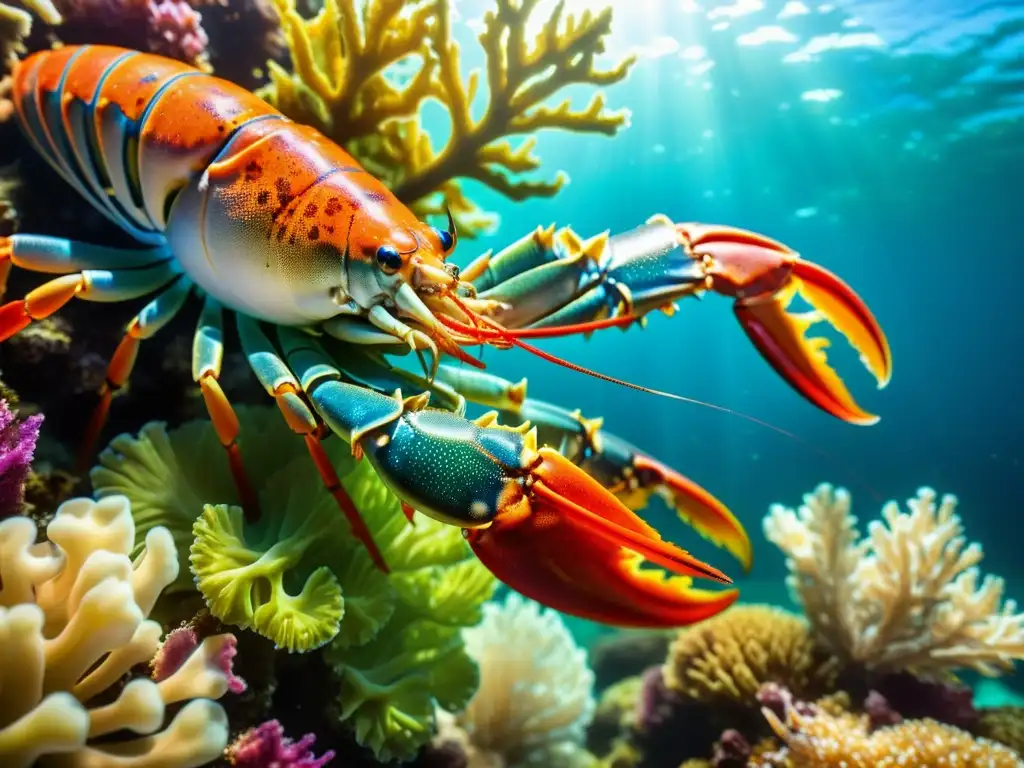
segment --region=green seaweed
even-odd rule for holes
[[[436,706],[457,711],[469,701],[478,686],[478,670],[465,651],[460,630],[480,622],[482,604],[492,596],[497,581],[473,556],[458,529],[419,515],[412,526],[401,513],[400,504],[367,462],[357,462],[344,442],[329,439],[324,447],[343,484],[363,516],[391,571],[387,576],[377,570],[322,484],[301,438],[291,432],[273,408],[237,408],[242,428],[240,446],[250,476],[256,481],[261,510],[259,523],[245,521],[223,452],[209,422],[192,422],[168,433],[163,423],[147,424],[136,438],[122,434],[103,452],[92,474],[96,495],[127,494],[136,517],[138,544],[154,525],[164,525],[192,552],[175,589],[198,588],[214,616],[227,624],[251,629],[291,651],[306,651],[327,644],[326,656],[340,683],[340,718],[350,723],[358,740],[383,760],[407,758],[430,739]]]

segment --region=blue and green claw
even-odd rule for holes
[[[536,431],[495,426],[489,418],[473,422],[446,411],[405,409],[400,416],[363,433],[359,438],[360,449],[381,477],[406,504],[427,516],[464,528],[471,548],[493,574],[515,591],[565,613],[608,624],[627,627],[672,627],[694,623],[720,612],[737,600],[737,590],[704,591],[691,586],[694,577],[730,584],[728,576],[667,541],[594,478],[553,449],[537,446]],[[458,475],[446,478],[437,469],[457,467]],[[640,568],[645,560],[659,568]]]

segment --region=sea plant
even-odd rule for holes
[[[111,441],[91,475],[98,498],[123,493],[132,499],[140,532],[162,524],[192,550],[184,565],[195,581],[175,581],[175,589],[199,589],[213,615],[229,625],[251,629],[291,652],[307,652],[322,646],[340,687],[340,719],[351,723],[359,742],[371,747],[381,759],[407,757],[430,738],[435,706],[456,710],[466,705],[478,685],[478,671],[465,650],[460,629],[480,622],[482,605],[497,586],[494,577],[472,556],[458,529],[418,515],[412,525],[367,461],[358,462],[341,440],[329,440],[324,448],[388,563],[390,575],[379,572],[352,533],[308,458],[303,440],[291,431],[273,408],[239,407],[242,432],[241,452],[251,477],[257,479],[260,520],[248,521],[239,503],[222,448],[209,422],[191,422],[169,432],[163,423],[146,424],[137,437],[122,435]]]

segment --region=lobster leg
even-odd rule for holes
[[[183,306],[193,288],[193,282],[184,276],[180,277],[145,306],[128,324],[123,338],[114,353],[108,365],[105,380],[99,391],[99,400],[93,412],[80,447],[77,464],[78,471],[84,471],[93,459],[95,448],[107,419],[113,395],[125,385],[132,371],[141,341],[150,338],[174,318]]]
[[[728,577],[666,541],[590,476],[552,449],[537,446],[537,431],[495,425],[493,415],[473,422],[451,412],[428,408],[429,392],[404,399],[399,390],[391,396],[348,381],[319,342],[290,329],[278,330],[286,360],[314,409],[333,432],[352,444],[354,452],[369,459],[380,477],[406,505],[442,522],[462,527],[474,552],[497,577],[518,592],[566,613],[621,626],[676,626],[701,620],[724,609],[737,598],[735,589],[717,592],[692,589],[692,576],[728,583]],[[677,576],[639,567],[645,559]]]
[[[152,266],[131,270],[112,270],[90,269],[56,278],[32,290],[22,299],[11,301],[0,307],[0,341],[4,341],[25,328],[33,322],[50,316],[74,298],[90,301],[109,302],[120,302],[142,297],[161,288],[179,275],[180,271],[173,261],[165,261]]]
[[[696,483],[602,429],[603,419],[586,419],[578,410],[570,411],[555,404],[528,398],[526,378],[514,383],[488,373],[442,365],[438,376],[471,401],[496,410],[502,423],[514,426],[528,423],[537,426],[540,444],[558,448],[559,452],[608,489],[631,510],[638,511],[646,507],[652,495],[659,494],[682,520],[712,542],[724,548],[739,560],[747,571],[752,565],[752,549],[749,537],[741,524],[724,504]]]
[[[134,364],[139,342],[155,333],[174,317],[188,296],[192,284],[174,263],[166,247],[129,249],[113,248],[48,236],[18,234],[0,239],[0,295],[4,294],[11,266],[17,266],[30,271],[62,275],[28,293],[24,299],[9,302],[0,308],[0,340],[5,340],[38,319],[51,315],[73,298],[107,302],[127,301],[164,289],[128,324],[125,335],[110,361],[104,383],[99,392],[99,401],[91,417],[77,457],[77,469],[82,472],[92,457],[94,448],[107,418],[112,397],[126,382]]]
[[[223,358],[223,311],[221,306],[213,297],[206,296],[193,341],[192,362],[193,378],[199,386],[213,426],[219,440],[226,451],[230,469],[246,518],[251,521],[258,519],[259,513],[258,497],[246,472],[237,441],[240,429],[238,418],[219,383]]]
[[[628,315],[639,318],[655,308],[671,308],[674,301],[705,288],[705,275],[700,262],[694,261],[680,245],[674,229],[650,226],[609,237],[607,232],[585,241],[571,229],[539,229],[493,256],[486,254],[470,264],[464,272],[477,292],[477,299],[497,307],[490,314],[506,328],[542,328],[583,323],[604,318]]]
[[[366,548],[376,566],[385,573],[390,571],[381,552],[353,501],[344,488],[321,445],[322,436],[329,430],[308,404],[298,380],[275,350],[269,338],[264,334],[257,321],[242,315],[236,315],[238,329],[243,349],[258,380],[275,400],[290,428],[302,437],[315,464],[325,487],[349,522],[352,532]],[[302,338],[292,338],[292,349]]]
[[[5,294],[10,269],[15,266],[31,271],[63,275],[89,270],[115,270],[153,266],[171,257],[165,246],[152,248],[130,249],[112,248],[54,237],[24,234],[16,234],[8,237],[0,237],[0,298]]]

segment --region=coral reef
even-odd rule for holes
[[[227,760],[237,768],[321,768],[333,759],[334,754],[331,750],[319,757],[314,756],[310,749],[315,740],[314,734],[307,734],[296,743],[284,737],[284,730],[278,721],[271,720],[241,734],[229,747],[226,753]]]
[[[669,647],[677,634],[677,630],[620,630],[597,641],[590,650],[591,665],[595,675],[595,687],[599,690],[603,690],[616,682],[639,675],[650,666],[662,663],[667,656]]]
[[[455,716],[454,725],[466,732],[463,741],[472,766],[567,768],[591,764],[596,761],[582,746],[587,728],[594,715],[593,678],[584,650],[578,647],[557,613],[512,593],[501,604],[487,603],[481,624],[463,631],[468,652],[480,668],[480,687],[465,708]],[[447,727],[439,738],[442,742],[455,738]]]
[[[921,767],[957,766],[967,768],[1020,768],[1024,763],[1015,753],[1001,745],[933,720],[912,720],[870,731],[869,716],[831,711],[826,707],[802,704],[787,697],[782,718],[768,706],[762,711],[778,737],[786,746],[782,750],[760,754],[748,763],[756,768],[774,766],[799,766],[803,768],[891,768],[910,765]]]
[[[17,221],[18,217],[16,200],[21,182],[16,173],[16,166],[0,167],[0,236],[8,236],[17,232]],[[13,109],[13,104],[4,98],[5,88],[5,82],[0,76],[0,124],[8,117]],[[1,276],[6,280],[6,275]]]
[[[124,434],[110,443],[91,475],[98,497],[124,493],[132,500],[140,533],[156,525],[167,526],[181,546],[191,547],[190,559],[180,564],[195,575],[195,584],[179,578],[174,589],[200,589],[214,616],[230,625],[250,628],[288,649],[308,651],[321,645],[339,687],[339,720],[351,725],[359,742],[370,747],[383,759],[407,757],[430,738],[436,704],[457,711],[467,703],[479,684],[477,670],[464,648],[459,630],[479,622],[481,606],[497,586],[493,576],[472,556],[458,529],[421,516],[413,527],[402,514],[397,500],[377,478],[368,462],[355,462],[347,444],[330,439],[324,449],[364,518],[392,573],[386,576],[376,569],[325,489],[300,437],[293,433],[276,409],[239,407],[242,456],[251,478],[259,479],[261,521],[249,524],[243,517],[223,450],[209,422],[192,422],[168,434],[163,424],[147,424],[136,439]]]
[[[268,78],[267,63],[271,61],[283,68],[290,66],[290,59],[278,14],[271,0],[217,0],[203,4],[201,9],[202,23],[209,37],[208,60],[216,75],[252,89],[265,84]]]
[[[51,0],[21,0],[20,7],[0,1],[0,74],[2,74],[14,55],[25,52],[23,40],[28,37],[32,29],[33,17],[47,24],[54,25],[61,23],[61,15]]]
[[[62,505],[46,531],[49,541],[36,545],[37,527],[28,518],[16,517],[0,522],[0,699],[0,762],[6,767],[30,766],[40,756],[61,753],[63,765],[166,766],[170,768],[195,768],[217,757],[228,743],[228,727],[223,709],[215,701],[229,691],[240,692],[245,684],[230,671],[235,639],[229,634],[208,637],[188,654],[178,654],[159,681],[136,677],[121,687],[119,680],[134,667],[159,655],[162,628],[148,617],[163,588],[177,576],[178,562],[172,538],[163,527],[150,529],[143,550],[135,560],[129,558],[135,536],[129,501],[114,495],[101,502],[77,498]],[[187,701],[162,732],[168,706]],[[129,740],[108,738],[124,730],[143,736]]]
[[[597,705],[593,720],[587,732],[587,748],[595,754],[602,754],[609,751],[615,739],[635,725],[637,706],[643,687],[643,678],[639,675],[623,679],[604,690]]]
[[[845,662],[854,662],[878,671],[937,671],[967,667],[989,677],[1011,669],[1016,659],[1024,658],[1024,613],[1017,614],[1014,600],[1003,601],[1004,581],[989,575],[978,585],[982,548],[977,544],[966,544],[954,496],[944,496],[939,504],[934,490],[922,488],[903,513],[894,501],[882,508],[882,520],[870,523],[867,539],[861,539],[850,511],[850,495],[825,483],[806,497],[798,511],[774,504],[764,522],[765,536],[786,553],[790,588],[803,607],[819,639]]]
[[[715,745],[711,761],[711,765],[715,768],[744,768],[752,754],[751,746],[740,732],[734,729],[729,729],[723,732],[719,740]]]
[[[347,149],[421,216],[441,213],[449,206],[462,231],[470,235],[494,221],[477,209],[464,192],[458,179],[472,179],[513,200],[555,195],[567,180],[563,174],[551,181],[522,180],[514,176],[539,169],[540,161],[533,153],[533,137],[514,149],[508,139],[514,136],[530,136],[547,128],[612,135],[628,123],[627,112],[607,113],[600,90],[585,109],[574,110],[568,99],[553,107],[545,102],[567,87],[579,84],[605,86],[624,80],[635,60],[629,57],[605,71],[594,66],[610,32],[611,8],[567,16],[560,2],[531,41],[527,33],[539,0],[496,0],[496,7],[486,13],[479,39],[487,55],[486,70],[462,77],[459,46],[452,38],[451,3],[431,1],[369,0],[359,12],[355,0],[328,0],[313,20],[302,19],[293,0],[275,0],[287,38],[295,72],[270,64],[271,85],[261,94],[294,120],[313,125]],[[435,149],[418,113],[425,99],[437,100],[449,114],[450,132],[442,149]],[[413,73],[400,78],[393,72],[395,65],[419,62]],[[487,94],[482,110],[474,103],[483,84]]]
[[[882,697],[902,717],[913,719],[929,718],[973,732],[978,722],[979,714],[973,703],[974,692],[970,687],[954,680],[933,680],[923,679],[907,672],[886,674],[870,680],[869,698],[872,692]]]
[[[25,485],[29,476],[31,465],[43,418],[42,415],[34,415],[22,420],[18,420],[6,400],[0,400],[0,520],[22,513],[25,494]]]
[[[835,670],[830,658],[819,651],[804,619],[781,609],[763,605],[737,605],[700,624],[680,631],[670,648],[664,671],[665,686],[689,699],[711,705],[724,703],[747,706],[764,683],[772,682],[781,683],[800,695],[824,692],[833,682]]]
[[[45,49],[57,41],[63,44],[106,44],[152,52],[178,59],[209,70],[207,60],[208,36],[203,28],[201,14],[185,0],[54,0],[54,7],[60,17],[57,23],[50,22],[34,25],[26,46],[30,50]]]
[[[1024,708],[1013,706],[1006,706],[983,710],[974,731],[980,736],[1001,743],[1009,747],[1019,754],[1024,756]]]

